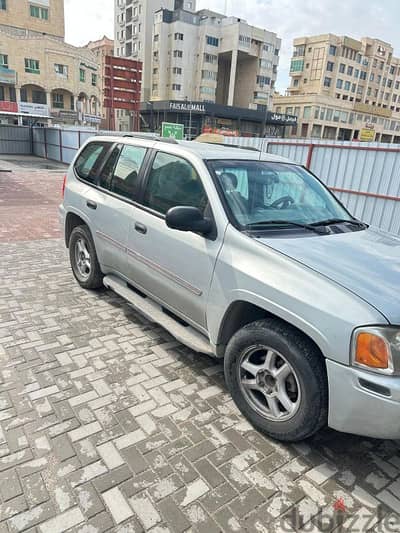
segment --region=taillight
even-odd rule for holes
[[[64,175],[62,186],[62,199],[64,199],[65,189],[66,185],[67,175]]]

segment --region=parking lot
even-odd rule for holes
[[[60,200],[64,167],[32,158],[21,162],[13,158],[0,161],[0,520],[0,533],[25,531],[47,533],[70,531],[83,533],[152,531],[261,532],[294,531],[400,531],[400,443],[367,439],[325,430],[306,443],[283,445],[266,438],[254,430],[238,412],[225,388],[222,364],[180,345],[164,330],[138,315],[128,304],[110,291],[86,292],[74,281],[58,226],[57,204]]]

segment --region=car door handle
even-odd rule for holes
[[[147,227],[145,225],[136,222],[134,227],[136,231],[142,234],[146,234],[147,232]]]
[[[97,208],[97,203],[91,200],[87,200],[86,205],[91,209],[96,210]]]

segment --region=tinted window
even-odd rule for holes
[[[121,151],[120,156],[114,170],[111,180],[110,190],[120,195],[130,199],[133,199],[138,182],[138,177],[140,169],[146,154],[146,148],[128,145],[124,145]]]
[[[178,206],[187,206],[198,207],[203,213],[207,203],[207,197],[199,177],[192,165],[182,158],[169,154],[159,152],[156,156],[152,167],[146,189],[143,204],[161,213],[165,214],[170,208]]]
[[[80,178],[93,183],[97,180],[97,176],[105,155],[110,145],[107,143],[91,143],[86,146],[79,156],[75,164],[75,170]]]
[[[105,188],[110,190],[111,186],[111,183],[115,167],[119,157],[122,145],[117,145],[112,151],[102,170],[99,183],[101,187]]]

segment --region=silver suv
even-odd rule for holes
[[[400,239],[369,227],[353,217],[335,197],[309,170],[282,158],[252,150],[194,142],[163,141],[157,138],[125,137],[94,137],[81,149],[68,171],[60,213],[74,277],[84,289],[95,289],[105,285],[130,302],[136,308],[194,350],[223,359],[227,385],[237,406],[256,428],[277,439],[290,442],[305,439],[326,424],[338,430],[380,438],[400,438]]]

